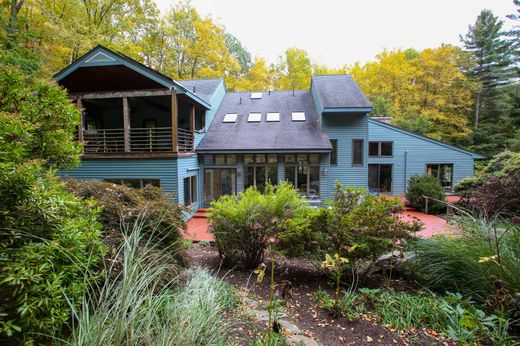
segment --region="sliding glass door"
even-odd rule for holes
[[[227,195],[236,194],[236,169],[205,169],[205,203],[208,204],[216,200],[223,195]]]
[[[368,164],[368,183],[369,191],[375,193],[392,193],[392,164]]]

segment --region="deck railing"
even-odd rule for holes
[[[125,133],[124,129],[105,129],[83,130],[83,134],[84,154],[90,154],[119,153],[130,152],[170,152],[174,151],[172,145],[172,131],[170,127],[162,127],[160,128],[130,128],[128,134],[128,143],[125,147]],[[193,151],[194,138],[190,129],[179,128],[177,145],[178,151],[184,152]]]

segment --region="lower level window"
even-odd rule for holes
[[[111,179],[105,179],[106,182],[109,182],[114,184],[123,185],[135,188],[143,188],[147,186],[151,186],[160,187],[160,179],[136,179],[118,178],[115,178]]]
[[[431,176],[436,177],[441,185],[447,190],[451,190],[453,183],[453,164],[426,164],[426,173]]]
[[[370,192],[379,193],[391,193],[392,189],[392,164],[368,164],[368,186]]]
[[[255,154],[257,155],[249,154],[244,154],[244,160],[246,176],[244,187],[246,189],[252,186],[256,186],[261,192],[265,187],[268,182],[273,185],[277,184],[278,159],[276,154]]]
[[[191,177],[187,177],[183,179],[184,186],[184,205],[189,206],[197,202],[197,176],[189,176]]]

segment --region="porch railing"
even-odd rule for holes
[[[105,129],[83,130],[84,154],[122,153],[127,152],[170,152],[174,151],[172,145],[172,131],[170,127],[162,127],[160,128],[131,128],[128,133],[128,150],[125,150],[125,133],[124,129]],[[191,131],[183,128],[179,128],[177,146],[179,151],[185,152],[193,150],[194,139]]]

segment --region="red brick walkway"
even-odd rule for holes
[[[407,210],[399,215],[399,218],[404,221],[420,220],[424,225],[424,229],[416,234],[418,237],[428,238],[435,235],[446,234],[451,234],[458,231],[444,219],[437,216],[425,214],[421,212],[411,210]],[[215,240],[213,235],[209,231],[208,220],[205,215],[206,209],[200,209],[187,223],[187,230],[182,232],[185,238],[195,242],[206,241],[212,242]],[[457,203],[460,198],[456,196],[449,196],[447,199],[448,203],[453,204]]]

